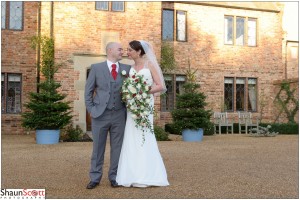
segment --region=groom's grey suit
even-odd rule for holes
[[[110,144],[111,148],[110,155],[110,167],[108,177],[110,181],[115,180],[117,172],[119,158],[123,140],[126,118],[126,109],[125,105],[122,101],[120,93],[124,77],[121,73],[125,70],[128,75],[131,66],[119,63],[118,74],[116,80],[113,79],[106,61],[101,63],[93,64],[88,77],[85,88],[85,101],[86,107],[92,118],[93,151],[91,159],[90,179],[93,182],[99,183],[102,177],[103,172],[102,171],[104,161],[104,157],[107,135],[110,131]]]

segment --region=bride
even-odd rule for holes
[[[119,161],[116,180],[119,185],[129,187],[168,186],[167,173],[161,156],[158,147],[154,133],[149,129],[144,130],[137,128],[134,120],[131,116],[131,113],[128,111],[123,143]],[[151,87],[150,93],[151,93],[151,104],[154,108],[154,99],[153,94],[166,92],[166,88],[161,70],[158,64],[156,57],[150,44],[144,41],[138,41],[134,40],[129,43],[128,52],[127,52],[129,59],[133,59],[135,64],[131,68],[129,72],[131,75],[135,73],[144,76],[147,85]],[[153,116],[151,113],[148,117],[153,127]]]

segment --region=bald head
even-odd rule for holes
[[[117,62],[122,59],[123,51],[123,49],[120,43],[114,42],[110,42],[106,45],[106,49],[107,59],[108,59],[113,62]]]

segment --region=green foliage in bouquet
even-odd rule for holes
[[[177,95],[176,102],[176,108],[172,111],[172,115],[174,126],[175,124],[175,129],[181,132],[185,129],[199,130],[199,128],[203,128],[205,132],[209,132],[213,129],[213,125],[210,119],[212,115],[212,111],[208,109],[204,109],[207,104],[205,101],[206,97],[203,92],[199,92],[200,85],[194,82],[195,80],[195,72],[191,72],[190,69],[186,72],[187,78],[187,82],[183,86],[184,90],[184,94]]]
[[[39,93],[35,92],[31,92],[29,97],[30,101],[24,105],[29,111],[24,112],[22,115],[22,126],[29,129],[34,130],[55,130],[60,129],[69,124],[72,118],[70,110],[69,102],[64,102],[66,95],[61,94],[56,90],[62,85],[54,81],[54,76],[57,71],[59,67],[54,63],[54,39],[47,37],[33,37],[32,40],[32,45],[35,49],[39,44],[41,48],[41,55],[42,61],[40,65],[41,72],[45,78],[44,82],[37,84],[40,91]]]

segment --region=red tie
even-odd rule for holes
[[[116,64],[112,64],[111,68],[112,66],[112,71],[111,72],[112,76],[114,79],[115,81],[117,77]]]

